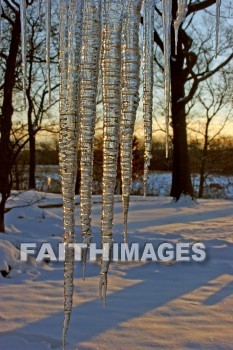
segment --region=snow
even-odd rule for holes
[[[233,177],[220,175],[210,174],[207,178],[205,182],[203,196],[205,198],[233,199]],[[147,186],[147,194],[151,196],[169,196],[170,190],[171,189],[172,175],[170,172],[151,172],[148,177]],[[137,195],[143,193],[143,187],[141,179],[134,181],[132,185],[132,189],[131,193]],[[192,174],[192,181],[195,193],[198,194],[199,184],[199,175]]]
[[[1,253],[0,260],[0,271],[5,271],[8,273],[10,268],[14,267],[18,258],[19,254],[18,250],[9,242],[8,241],[0,240],[0,249]]]
[[[233,176],[228,176],[213,174],[209,174],[205,182],[204,189],[204,198],[233,199]],[[169,196],[170,190],[171,188],[172,176],[171,172],[151,171],[148,176],[147,183],[147,195],[152,196]],[[37,169],[37,188],[42,191],[44,190],[47,191],[47,181],[49,176],[51,179],[51,187],[50,185],[51,192],[56,192],[56,193],[60,191],[60,181],[59,170],[58,166],[48,166],[44,167],[42,166]],[[131,194],[136,195],[143,195],[143,181],[139,176],[138,179],[133,181],[132,184]],[[196,195],[198,194],[199,182],[199,174],[192,174],[192,181]],[[101,184],[96,181],[93,184],[93,190],[95,194],[99,194],[101,186]],[[56,197],[56,195],[54,194],[54,200]],[[61,198],[59,196],[56,198]]]
[[[108,350],[124,350],[129,349],[144,350],[161,349],[182,350],[191,349],[232,350],[233,338],[232,328],[233,324],[233,262],[232,258],[233,238],[233,208],[231,200],[200,200],[192,206],[189,199],[182,198],[183,205],[177,205],[168,197],[149,197],[145,199],[133,196],[130,203],[128,234],[129,243],[139,242],[142,247],[148,241],[156,245],[165,241],[173,243],[182,242],[202,242],[206,245],[208,259],[203,263],[114,262],[110,266],[107,305],[104,309],[100,304],[98,298],[99,263],[87,263],[86,280],[82,281],[82,268],[80,263],[76,263],[75,278],[74,308],[67,337],[69,350]],[[37,202],[30,206],[12,208],[6,215],[6,234],[0,234],[0,262],[1,270],[6,264],[13,267],[6,279],[0,275],[1,306],[0,311],[0,349],[9,350],[41,350],[54,349],[61,350],[61,339],[63,315],[63,264],[58,262],[48,264],[35,262],[31,257],[29,262],[18,262],[18,248],[21,242],[49,242],[55,247],[62,239],[62,212],[60,195],[42,194],[30,191],[15,197],[9,203],[11,207]],[[100,197],[94,195],[93,216],[92,220],[94,241],[100,243],[101,209]],[[122,206],[118,195],[115,206],[114,242],[123,242]],[[81,240],[81,234],[79,216],[79,206],[76,204],[76,228],[77,240]]]
[[[7,240],[3,239],[0,239],[0,279],[2,279],[5,277],[14,277],[18,274],[26,273],[32,277],[33,276],[35,277],[39,275],[39,271],[41,264],[36,263],[35,259],[33,257],[29,257],[28,261],[24,262],[20,260],[20,254],[19,249],[16,248],[12,243]]]
[[[183,193],[180,197],[178,203],[174,198],[171,203],[172,204],[173,204],[175,208],[182,207],[187,207],[185,208],[192,207],[194,208],[198,206],[198,202],[194,199],[192,199],[192,197],[188,195],[183,195]]]

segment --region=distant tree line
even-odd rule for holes
[[[207,178],[210,174],[227,175],[225,176],[233,175],[233,138],[229,137],[219,136],[209,145],[205,160],[205,167],[203,170],[203,143],[197,139],[191,139],[188,145],[188,151],[190,159],[190,166],[191,174],[195,174],[201,176],[203,172],[204,180],[201,192],[199,187],[199,197],[202,197],[203,193],[204,184]],[[30,164],[30,154],[28,149],[24,149],[20,154],[17,162],[13,170],[12,177],[14,189],[28,189],[28,168]],[[57,166],[57,173],[59,164],[58,157],[58,149],[55,144],[47,143],[42,143],[37,147],[36,156],[38,169],[37,172],[37,177],[40,176],[40,169],[46,168],[46,166]],[[172,172],[172,156],[169,161],[164,158],[165,150],[165,143],[161,140],[153,141],[152,154],[152,158],[150,166],[150,171]],[[136,136],[134,136],[133,143],[133,180],[141,180],[143,175],[143,148],[142,144]],[[102,149],[102,138],[98,137],[95,141],[94,160],[94,169],[93,180],[99,188],[99,193],[101,191],[103,156]],[[118,171],[117,178],[116,193],[121,193],[121,184],[120,163],[118,163]],[[80,178],[80,169],[78,169],[76,188],[76,193],[79,194]]]

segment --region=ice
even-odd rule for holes
[[[49,99],[49,104],[51,104],[51,92],[50,65],[50,45],[51,27],[51,0],[45,0],[45,4],[46,24],[46,55],[47,73],[47,83]]]
[[[154,0],[146,0],[144,1],[143,38],[143,108],[144,130],[144,143],[145,147],[144,154],[144,198],[146,195],[146,186],[151,156],[152,142],[152,123],[153,101],[153,73],[154,51]]]
[[[80,166],[81,172],[80,195],[80,209],[81,219],[82,239],[84,243],[90,244],[92,237],[91,221],[92,193],[93,171],[93,160],[94,138],[96,114],[96,100],[98,80],[99,59],[101,39],[100,4],[100,0],[87,0],[84,1],[82,25],[82,39],[80,61],[79,85],[80,107],[80,145],[81,153]],[[85,268],[87,253],[87,249],[83,249],[83,278],[85,274]]]
[[[175,53],[177,56],[178,35],[180,25],[184,22],[188,9],[187,4],[187,0],[178,0],[178,8],[176,20],[174,21],[175,37]]]
[[[219,28],[220,16],[220,12],[221,0],[216,0],[216,40],[215,51],[215,55],[217,58],[218,51],[219,35]]]
[[[41,0],[38,0],[38,16],[40,19],[41,15]]]
[[[176,14],[176,20],[174,21],[175,37],[175,53],[177,56],[177,53],[178,37],[180,25],[184,22],[186,15],[188,11],[187,0],[178,0],[178,10]]]
[[[2,36],[2,0],[0,0],[0,40]]]
[[[170,83],[171,79],[170,74],[170,67],[171,45],[171,32],[172,10],[172,1],[163,0],[162,2],[163,14],[163,28],[164,36],[163,34],[164,40],[164,70],[165,92],[165,107],[166,129],[166,158],[168,158],[169,138],[169,121],[170,99]]]
[[[140,12],[142,1],[133,1],[129,0],[125,5],[124,10],[125,16],[124,14],[122,41],[122,73],[121,83],[122,93],[121,97],[122,101],[121,119],[120,126],[120,144],[121,168],[122,190],[123,215],[124,227],[124,240],[126,243],[127,235],[127,223],[132,173],[132,141],[137,109],[139,101],[139,93],[138,93],[140,81],[139,80],[140,59],[139,48],[139,32]]]
[[[74,260],[74,252],[73,248],[68,246],[69,243],[74,243],[75,239],[75,224],[74,220],[75,198],[75,188],[77,169],[77,152],[78,130],[77,92],[78,83],[77,80],[78,75],[77,68],[79,60],[80,48],[79,41],[81,28],[78,20],[80,15],[81,9],[80,1],[76,0],[65,1],[61,0],[60,3],[60,125],[59,154],[60,170],[62,181],[63,211],[64,231],[64,241],[66,245],[65,250],[64,275],[64,310],[65,314],[63,328],[63,347],[65,349],[66,335],[72,310],[73,290]]]
[[[21,30],[21,51],[22,61],[23,81],[23,94],[24,106],[26,109],[26,83],[27,75],[26,77],[27,65],[27,40],[26,35],[27,37],[26,24],[26,0],[21,0],[20,3],[20,10]]]
[[[102,216],[102,244],[107,243],[111,245],[112,239],[112,231],[114,207],[114,193],[117,169],[117,162],[119,142],[119,126],[121,111],[121,88],[120,84],[121,80],[121,40],[122,22],[123,10],[122,1],[116,0],[105,0],[103,7],[102,52],[102,81],[104,122],[103,141],[103,170],[102,191],[103,195]],[[103,289],[106,293],[107,285],[107,274],[110,260],[107,262],[102,260],[100,278],[100,296],[105,298],[105,293],[101,293]]]
[[[105,306],[107,286],[107,276],[110,265],[113,241],[112,232],[114,209],[114,195],[120,135],[121,168],[122,174],[122,192],[124,224],[124,240],[126,241],[129,199],[132,169],[132,141],[133,129],[138,102],[139,76],[138,30],[141,4],[141,0],[60,0],[60,124],[59,155],[62,186],[64,238],[65,246],[64,281],[64,310],[65,314],[63,328],[63,350],[66,345],[66,336],[73,305],[74,277],[74,250],[67,244],[75,242],[75,187],[77,171],[77,142],[80,141],[81,149],[81,187],[80,210],[83,242],[90,243],[92,237],[91,218],[91,190],[93,166],[93,140],[96,110],[95,102],[97,90],[100,44],[102,45],[101,54],[103,105],[104,116],[103,147],[103,183],[101,231],[101,240],[107,260],[102,257],[99,284],[99,296]],[[154,27],[154,0],[144,0],[143,49],[143,111],[145,136],[144,195],[146,195],[147,178],[151,155],[153,91]],[[166,157],[168,157],[170,90],[171,23],[172,0],[162,0],[164,36],[164,60],[166,139]],[[26,0],[20,0],[20,9],[22,45],[21,51],[22,59],[24,100],[26,104],[26,56],[27,52],[26,27]],[[46,49],[47,81],[49,98],[51,102],[50,68],[51,4],[51,0],[45,0],[46,26]],[[179,26],[184,21],[187,10],[187,1],[179,0],[177,16],[174,25],[175,29],[176,51],[177,47]],[[216,0],[216,54],[218,49],[218,41],[220,6],[221,0]],[[14,226],[9,226],[16,234],[18,229]],[[41,1],[38,2],[38,12],[40,16]],[[86,257],[85,252],[83,258],[83,266],[85,267]],[[140,231],[140,221],[135,229]],[[5,259],[1,264],[7,269]],[[187,197],[183,202],[187,205]],[[0,12],[2,3],[0,0]]]

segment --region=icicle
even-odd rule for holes
[[[184,22],[188,9],[187,4],[187,0],[178,0],[178,10],[176,14],[176,20],[174,21],[175,37],[175,55],[177,55],[178,35],[180,25]]]
[[[69,144],[72,140],[71,135],[68,139],[68,135],[72,132],[68,128],[68,124],[69,120],[67,116],[67,102],[68,98],[67,83],[68,58],[67,51],[67,8],[68,8],[66,0],[60,0],[60,55],[59,59],[60,63],[60,127],[59,150],[59,157],[60,169],[62,184],[63,206],[64,237],[64,243],[73,242],[74,240],[74,221],[73,217],[74,205],[72,201],[72,179],[69,179],[69,172],[70,164],[66,165],[69,158],[67,159]],[[72,306],[73,284],[73,273],[74,267],[72,251],[67,248],[65,251],[64,274],[64,310],[65,314],[63,326],[63,349],[65,349],[65,338],[69,323]],[[67,184],[66,180],[67,176],[69,181]],[[69,187],[71,187],[71,195],[70,191]]]
[[[136,113],[139,101],[139,96],[138,92],[140,83],[139,80],[140,60],[139,49],[139,34],[140,12],[142,0],[135,1],[133,0],[129,0],[125,6],[124,11],[125,14],[123,24],[122,47],[122,76],[121,83],[122,93],[121,97],[122,101],[122,105],[120,129],[121,168],[122,190],[123,215],[124,221],[124,243],[127,239],[127,223],[129,202],[132,172],[132,142],[134,126],[136,117]]]
[[[41,0],[38,0],[38,17],[41,18]]]
[[[120,89],[121,67],[121,39],[122,17],[122,1],[116,0],[103,0],[103,23],[102,46],[102,73],[103,87],[102,85],[103,95],[104,125],[103,146],[103,179],[102,183],[103,193],[102,218],[102,245],[106,244],[110,245],[108,258],[104,260],[102,256],[100,279],[100,299],[105,303],[107,284],[107,273],[109,268],[112,242],[112,230],[114,206],[114,192],[117,167],[117,161],[119,141],[119,124],[121,105],[121,93]]]
[[[96,100],[98,80],[100,41],[101,32],[100,29],[100,0],[84,0],[82,34],[82,40],[80,60],[80,83],[79,87],[80,103],[80,138],[81,156],[80,163],[81,173],[80,196],[80,208],[82,235],[83,243],[89,245],[92,239],[91,220],[91,208],[92,204],[91,197],[92,193],[93,161],[93,148],[95,127],[96,111]],[[87,249],[82,249],[83,275],[83,279],[85,276],[85,267],[87,255]]]
[[[73,289],[74,267],[74,249],[68,244],[73,244],[75,240],[75,224],[74,220],[75,198],[75,187],[77,171],[77,150],[78,128],[77,96],[78,76],[78,66],[80,49],[81,13],[81,4],[79,0],[70,0],[68,5],[68,0],[60,0],[60,93],[60,125],[59,154],[60,170],[62,182],[63,210],[64,232],[65,253],[64,272],[64,309],[63,338],[63,349],[65,349],[65,341],[72,310]]]
[[[47,83],[49,100],[49,104],[51,104],[51,90],[50,71],[50,45],[51,27],[51,0],[46,0],[46,11],[45,9],[46,15],[46,55],[47,73]]]
[[[219,34],[219,28],[220,16],[220,12],[221,0],[216,0],[216,39],[215,52],[215,56],[217,59],[218,50]]]
[[[26,78],[27,64],[26,59],[27,49],[26,30],[26,0],[21,0],[20,3],[20,8],[21,28],[21,51],[22,59],[23,79],[23,91],[24,105],[25,110],[26,108]]]
[[[172,1],[162,0],[163,16],[163,20],[164,42],[164,69],[165,91],[165,107],[166,129],[166,158],[168,158],[169,136],[169,118],[170,96],[170,80],[171,82],[170,73],[170,66],[171,44],[171,32],[172,10]]]
[[[144,0],[143,33],[143,107],[144,129],[145,146],[144,157],[144,175],[143,180],[144,194],[144,198],[146,195],[146,191],[148,172],[148,168],[150,164],[152,143],[152,120],[153,98],[153,72],[154,50],[154,35],[153,37],[154,29],[154,0]]]
[[[2,37],[2,0],[0,0],[0,41]]]
[[[112,235],[110,236],[102,236],[102,246],[103,252],[101,262],[101,268],[99,284],[99,295],[100,301],[104,307],[105,305],[106,307],[106,302],[107,282],[107,276],[111,259],[113,244]]]

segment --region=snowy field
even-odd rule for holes
[[[211,199],[215,198],[224,199],[233,199],[233,176],[224,176],[212,174],[209,174],[205,181],[203,194],[203,198]],[[46,165],[45,166],[39,165],[37,168],[36,177],[37,189],[41,191],[47,191],[48,187],[47,183],[49,178],[51,179],[50,190],[49,192],[60,193],[61,191],[59,168],[58,166]],[[147,194],[151,196],[169,196],[171,187],[172,177],[171,172],[151,171],[149,174],[147,184]],[[143,185],[142,178],[132,181],[131,195],[143,195]],[[192,174],[191,178],[196,196],[198,195],[199,183],[199,175],[196,174]],[[93,184],[93,190],[95,194],[101,194],[101,184],[95,181]]]
[[[196,205],[184,200],[178,207],[167,197],[149,197],[145,200],[140,197],[132,197],[129,215],[129,242],[139,242],[142,247],[146,241],[156,245],[165,241],[174,243],[202,241],[206,246],[208,259],[203,263],[160,263],[156,262],[138,263],[111,263],[106,309],[101,306],[98,299],[98,285],[99,263],[88,263],[85,282],[82,279],[81,263],[76,263],[75,280],[74,307],[68,335],[68,344],[67,349],[72,350],[153,350],[177,350],[190,349],[233,350],[233,203],[229,200],[202,200]],[[1,297],[0,318],[0,350],[43,350],[54,349],[61,350],[61,339],[63,315],[63,263],[36,263],[32,257],[27,263],[19,262],[17,248],[21,242],[49,242],[55,247],[62,239],[62,212],[60,195],[28,192],[14,198],[7,203],[11,209],[6,215],[7,234],[0,234],[0,270],[6,270],[9,265],[13,267],[6,279],[0,273],[0,293]],[[94,241],[100,242],[101,198],[95,195],[93,209],[93,225]],[[114,235],[115,242],[123,241],[122,224],[122,214],[120,197],[116,197]],[[77,240],[80,240],[79,209],[77,204],[76,209],[76,224]]]

